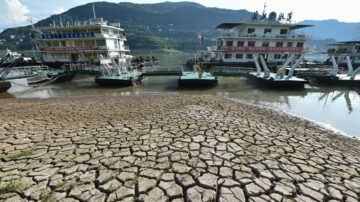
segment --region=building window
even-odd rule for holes
[[[276,42],[276,47],[283,47],[283,42]]]
[[[248,44],[249,47],[254,47],[255,45],[255,41],[249,41]]]
[[[229,46],[233,46],[233,41],[226,41],[226,45]]]
[[[271,33],[272,30],[270,29],[264,29],[264,34]]]
[[[242,59],[243,58],[243,54],[236,54],[236,59]]]
[[[287,31],[289,30],[285,29],[281,29],[280,32],[280,34],[287,34]]]
[[[224,58],[227,59],[231,59],[232,58],[232,54],[225,54]]]
[[[281,54],[275,54],[274,57],[274,59],[281,59]]]
[[[248,28],[248,34],[254,33],[255,32],[255,28]]]
[[[293,46],[293,42],[287,42],[287,47],[292,47]]]
[[[238,41],[237,44],[237,46],[242,47],[244,46],[244,41]]]
[[[269,47],[269,42],[262,42],[262,47]]]
[[[302,42],[298,42],[297,45],[297,47],[303,47],[304,43]]]
[[[253,55],[251,54],[247,54],[246,57],[248,59],[252,59],[253,57]]]

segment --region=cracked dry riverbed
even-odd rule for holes
[[[149,96],[107,97],[53,99],[16,99],[0,100],[0,201],[181,201],[359,201],[360,193],[360,141],[334,134],[311,122],[267,109],[234,102],[220,98],[200,96],[173,95],[171,96]]]

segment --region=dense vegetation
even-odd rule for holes
[[[215,44],[214,40],[217,34],[214,27],[223,22],[235,22],[241,19],[250,19],[253,14],[245,10],[235,10],[212,8],[205,7],[199,4],[188,2],[168,2],[153,4],[138,4],[122,2],[123,3],[96,2],[95,6],[97,17],[101,17],[110,22],[120,22],[128,37],[128,44],[132,50],[141,49],[193,51],[200,41],[199,36],[203,32],[205,36],[205,42],[204,46]],[[322,51],[328,48],[326,43],[338,40],[353,40],[360,37],[360,23],[344,23],[333,20],[325,21],[305,21],[300,23],[315,25],[312,32],[315,40],[309,41],[308,45],[314,49]],[[0,35],[0,40],[5,38],[6,42],[0,42],[0,51],[8,48],[15,50],[29,50],[33,47],[30,38],[31,26],[6,29]],[[61,18],[62,22],[82,21],[93,17],[92,8],[92,3],[75,7],[59,15],[54,15],[40,21],[35,24],[36,27],[43,26],[47,26],[54,22],[58,24]]]
[[[205,33],[205,36],[208,40],[217,35],[214,27],[218,24],[224,22],[233,22],[241,18],[249,18],[252,14],[245,10],[232,10],[213,8],[208,8],[196,3],[184,2],[173,3],[169,2],[153,4],[114,3],[102,2],[95,2],[96,16],[101,17],[110,22],[120,22],[125,31],[128,36],[128,43],[131,49],[173,49],[186,51],[195,50],[196,45],[200,42],[199,37],[200,33]],[[0,49],[9,48],[16,50],[31,49],[30,39],[29,35],[31,26],[26,27],[12,28],[6,30],[0,34],[0,39],[7,39],[4,44],[0,45]],[[42,20],[35,24],[36,27],[43,26],[47,26],[55,21],[55,23],[59,23],[61,17],[62,22],[70,21],[82,21],[93,17],[92,8],[92,4],[86,4],[71,9],[59,15],[54,15]],[[205,45],[214,43],[205,40]],[[13,39],[9,38],[12,35],[17,36]],[[19,42],[20,37],[25,41]]]

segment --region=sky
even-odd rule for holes
[[[238,10],[239,9],[245,9],[252,12],[257,10],[261,12],[266,1],[267,6],[266,10],[269,14],[270,11],[282,12],[287,13],[292,11],[294,13],[293,18],[297,23],[304,20],[317,20],[336,19],[343,22],[360,22],[360,16],[359,12],[360,2],[359,0],[343,0],[339,1],[335,0],[300,0],[296,1],[292,0],[190,0],[190,1],[199,3],[208,7],[214,7]],[[59,14],[73,7],[100,0],[0,0],[1,9],[0,16],[0,31],[7,28],[26,25],[30,25],[28,21],[29,17],[35,22],[48,17],[53,14]],[[120,2],[145,3],[154,3],[163,2],[166,0],[105,0],[105,1],[117,3]],[[169,0],[175,2],[180,0]],[[233,19],[237,19],[235,15]]]

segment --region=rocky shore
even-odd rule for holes
[[[0,201],[177,201],[342,201],[360,201],[360,141],[337,135],[311,122],[264,108],[234,102],[220,98],[199,96],[172,95],[167,96],[92,97],[88,98],[46,99],[4,99],[0,101]]]

